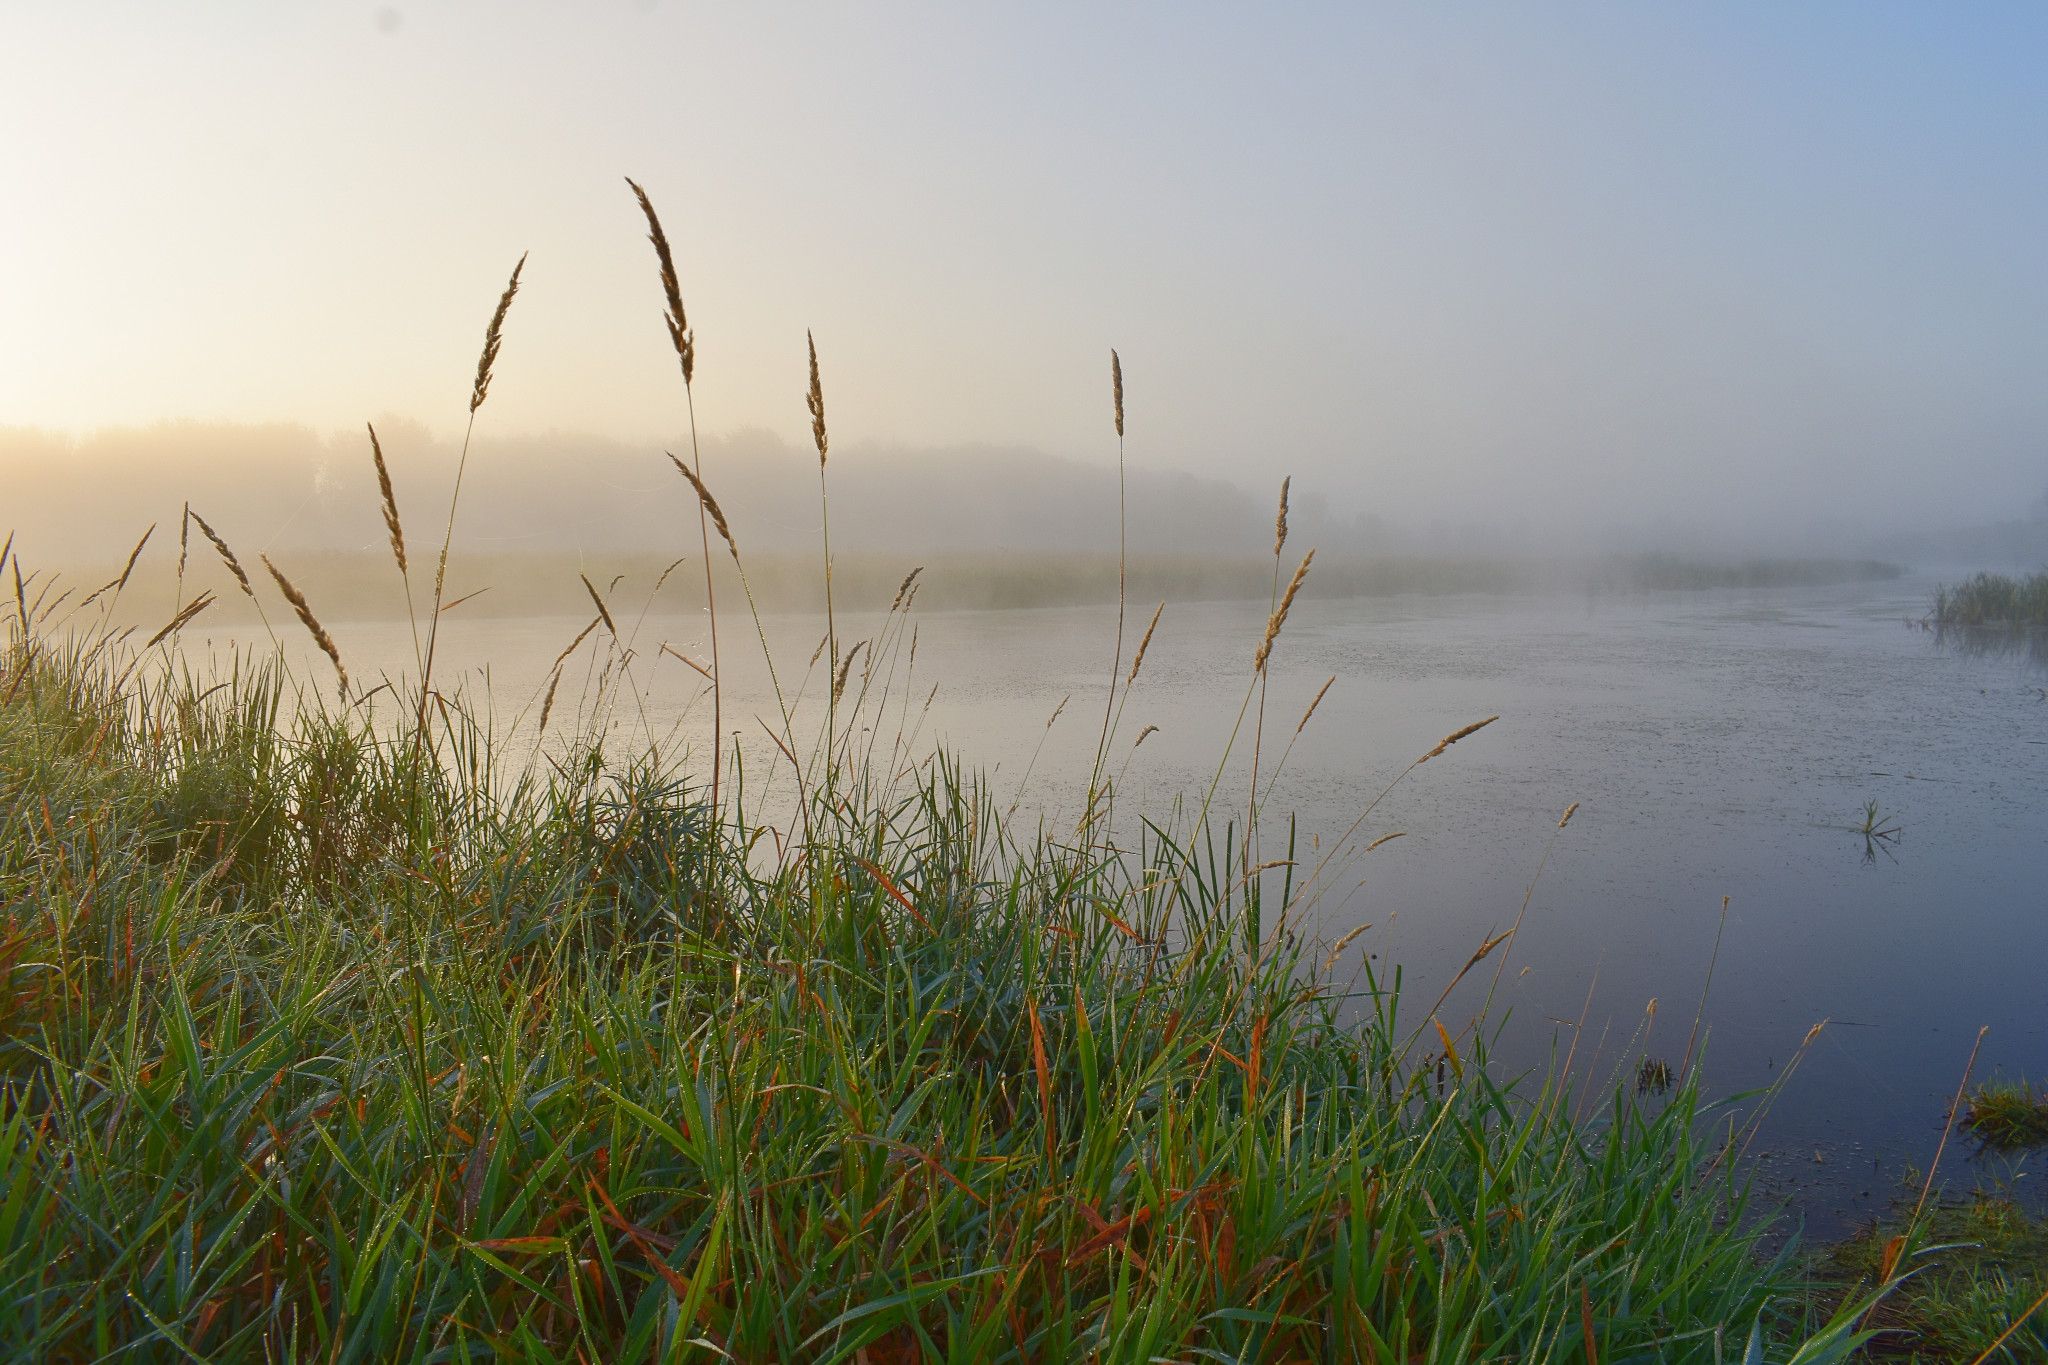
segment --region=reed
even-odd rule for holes
[[[826,480],[829,440],[817,349],[813,334],[807,329],[808,381],[806,400],[818,462],[821,526],[821,547],[826,624],[828,671],[840,666],[840,654],[837,642],[828,494]],[[826,740],[828,750],[834,742],[840,688],[836,687],[828,697]],[[828,784],[834,774],[834,764],[825,765]]]
[[[198,526],[202,533],[212,546],[244,595],[254,602],[258,600],[248,575],[237,558],[224,540],[198,512],[189,511],[191,521]]]
[[[699,495],[700,546],[704,563],[704,583],[711,662],[713,709],[713,751],[710,783],[713,807],[717,809],[723,770],[723,700],[716,595],[711,565],[709,534],[710,511],[716,507],[703,487],[701,453],[694,407],[694,332],[689,323],[668,238],[650,198],[639,184],[627,176],[626,181],[646,221],[649,241],[655,251],[664,307],[664,325],[677,360],[683,382],[691,448],[690,470],[686,475]],[[735,559],[739,556],[721,516],[718,527]],[[682,463],[671,455],[680,470]]]
[[[1126,688],[1135,684],[1157,627],[1163,614],[1165,603],[1163,602],[1157,607],[1147,627],[1133,656],[1131,668],[1126,679]]]
[[[1940,585],[1935,591],[1930,619],[1941,626],[1981,629],[2029,629],[2048,628],[2048,570],[2019,577],[1982,571],[1956,585]]]
[[[414,743],[415,757],[426,745],[428,712],[433,693],[433,682],[441,620],[444,613],[446,573],[477,414],[488,394],[504,338],[504,326],[521,281],[527,254],[521,253],[489,320],[473,381],[466,423],[447,511],[443,540],[436,562],[433,596],[425,648],[421,662],[415,718]]]
[[[298,619],[336,670],[340,693],[345,699],[349,689],[349,679],[339,651],[332,637],[317,618],[306,598],[265,554],[259,557]]]
[[[1127,513],[1126,498],[1124,384],[1119,352],[1111,348],[1111,376],[1113,423],[1117,441],[1118,487],[1118,576],[1116,628],[1104,708],[1104,714],[1091,776],[1089,797],[1082,817],[1084,825],[1093,819],[1098,805],[1098,792],[1107,758],[1117,700],[1117,680],[1122,668],[1122,655],[1128,587]],[[1132,675],[1134,680],[1138,659],[1134,658]]]
[[[179,609],[168,622],[145,642],[145,650],[154,647],[178,631],[191,620],[214,603],[215,599],[211,592],[202,592],[199,596]]]
[[[1305,556],[1290,579],[1284,592],[1270,616],[1264,633],[1254,657],[1254,674],[1264,675],[1271,652],[1291,612],[1294,601],[1307,576],[1317,551],[1312,548]],[[1464,736],[1458,735],[1439,746],[1438,752],[1456,739]]]
[[[381,446],[373,424],[366,424],[379,488],[381,509],[393,558],[401,575],[407,576],[408,568],[403,529],[391,478]]]

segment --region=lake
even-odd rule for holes
[[[1842,586],[1593,595],[1420,595],[1300,601],[1271,660],[1262,782],[1324,679],[1336,677],[1266,800],[1265,859],[1284,856],[1279,815],[1295,812],[1304,865],[1353,824],[1363,805],[1448,732],[1495,713],[1500,721],[1405,777],[1358,831],[1360,842],[1401,831],[1329,883],[1302,928],[1329,940],[1370,921],[1351,951],[1404,967],[1411,1023],[1483,940],[1511,925],[1549,848],[1496,1002],[1502,1065],[1541,1067],[1579,1036],[1579,1075],[1631,1078],[1641,1056],[1682,1061],[1727,897],[1726,928],[1704,1017],[1706,1076],[1715,1095],[1770,1084],[1819,1021],[1826,1020],[1755,1146],[1765,1187],[1794,1196],[1812,1233],[1831,1233],[1892,1195],[1906,1166],[1927,1167],[1979,1026],[1990,1027],[1974,1074],[2048,1078],[2048,683],[2027,658],[1955,651],[1906,621],[1926,612],[1931,577]],[[999,804],[1072,827],[1095,757],[1115,629],[1115,608],[916,613],[916,665],[898,648],[877,753],[912,730],[918,755],[940,742],[986,773]],[[1122,829],[1207,790],[1246,693],[1265,604],[1168,604],[1112,746]],[[615,711],[626,747],[649,731],[708,742],[712,710],[701,677],[658,646],[706,660],[702,615],[649,617],[640,624],[630,699]],[[487,671],[500,722],[542,692],[551,662],[586,621],[465,619],[446,617],[441,678]],[[751,796],[787,810],[787,771],[764,732],[776,709],[744,604],[722,600],[727,729],[740,732]],[[404,623],[340,622],[335,632],[357,678],[412,668],[412,639]],[[824,630],[822,617],[777,614],[765,622],[785,687],[793,690]],[[2025,1180],[2024,1166],[1978,1155],[1959,1137],[1944,1160],[1945,1179]],[[1215,801],[1242,818],[1252,722],[1248,717]],[[594,656],[588,641],[566,667],[553,726],[572,713]],[[1496,962],[1488,960],[1443,1009],[1454,1023],[1476,1010]],[[842,616],[842,645],[874,634],[881,616]],[[1858,834],[1871,802],[1895,840]],[[1125,659],[1152,612],[1133,603]],[[814,671],[802,716],[815,717],[822,683]]]

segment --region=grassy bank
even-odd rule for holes
[[[1818,1251],[1810,1267],[1816,1281],[1812,1311],[1823,1316],[1881,1279],[1899,1253],[1899,1240],[1911,1226],[1919,1243],[1937,1249],[1908,1264],[1913,1274],[1871,1311],[1869,1322],[1886,1333],[1870,1354],[1880,1359],[1927,1363],[1973,1361],[1983,1356],[2007,1362],[2048,1362],[2048,1321],[2039,1310],[2048,1292],[2048,1223],[2005,1196],[1981,1192],[1970,1197],[1940,1202],[1918,1212],[1905,1205],[1841,1243]]]
[[[1336,1024],[1337,992],[1284,927],[1268,929],[1216,843],[1149,837],[1129,853],[1008,830],[980,788],[943,760],[895,788],[856,768],[810,801],[810,832],[782,848],[658,762],[571,744],[534,772],[497,773],[476,732],[457,726],[442,764],[376,734],[372,717],[291,705],[291,684],[266,664],[227,682],[111,680],[111,665],[18,642],[8,651],[0,733],[0,891],[7,905],[0,1159],[0,1338],[53,1358],[97,1358],[129,1343],[211,1357],[642,1359],[725,1353],[744,1360],[936,1358],[1583,1359],[1588,1332],[1606,1355],[1687,1358],[1713,1336],[1745,1337],[1787,1272],[1757,1256],[1731,1154],[1702,1133],[1690,1087],[1666,1104],[1618,1087],[1591,1123],[1573,1124],[1559,1088],[1495,1082],[1461,1014],[1403,1014],[1393,982],[1362,978],[1373,1007],[1362,1029]]]

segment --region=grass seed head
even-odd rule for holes
[[[1112,381],[1114,424],[1116,433],[1120,439],[1125,435],[1123,380],[1120,359],[1116,350],[1112,348]]]
[[[1291,578],[1278,604],[1271,615],[1265,634],[1255,656],[1255,674],[1265,670],[1273,646],[1291,610],[1292,604],[1306,578],[1316,552],[1312,547],[1306,555]]]
[[[601,595],[586,574],[578,573],[580,578],[596,608],[600,619],[615,639],[619,636],[618,630]]]
[[[318,620],[305,597],[265,555],[259,555],[260,560],[276,582],[280,590],[319,648],[327,655],[337,672],[341,694],[345,697],[349,689],[348,675],[334,640]]]
[[[1304,731],[1310,720],[1319,706],[1321,701],[1336,681],[1336,675],[1328,678],[1315,695],[1297,726],[1295,733],[1297,736]]]
[[[153,647],[179,630],[192,619],[209,607],[216,600],[213,594],[209,591],[201,594],[175,614],[169,622],[149,639],[144,646],[145,650]]]
[[[372,449],[374,465],[378,480],[382,510],[390,545],[397,565],[403,576],[407,571],[407,560],[402,525],[396,504],[394,490],[380,442],[373,425],[366,424]]]
[[[503,325],[518,287],[526,255],[523,253],[509,279],[488,326],[475,377],[469,411],[473,415],[485,401],[503,338]]]
[[[1154,633],[1163,613],[1164,602],[1157,607],[1134,655],[1132,665],[1126,680],[1127,687],[1133,683],[1138,675]]]
[[[189,515],[215,549],[224,564],[228,569],[240,588],[252,601],[256,600],[251,581],[236,557],[223,539],[198,512],[192,510]]]
[[[739,560],[734,539],[725,516],[715,499],[695,472],[672,453],[664,452],[696,493],[702,505],[711,518],[716,529],[728,547],[729,552],[736,564]]]
[[[1447,735],[1434,748],[1417,760],[1418,763],[1426,762],[1442,754],[1450,747],[1473,734],[1497,721],[1499,717],[1495,715],[1463,727]]]
[[[688,324],[669,243],[651,201],[641,186],[628,177],[626,181],[636,197],[649,226],[649,239],[656,252],[666,308],[664,320],[679,361],[686,388],[692,384],[694,371],[694,335]]]
[[[809,370],[809,384],[807,404],[812,420],[812,432],[822,471],[826,463],[829,445],[817,352],[812,333],[806,330]]]

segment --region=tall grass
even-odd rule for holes
[[[1401,977],[1302,940],[1291,849],[1276,917],[1233,829],[1146,822],[1119,838],[1113,790],[1065,837],[1009,819],[969,767],[917,746],[909,578],[879,635],[826,658],[827,728],[803,755],[786,700],[768,769],[735,762],[722,789],[665,746],[616,750],[604,685],[534,760],[515,760],[460,692],[430,689],[445,541],[415,703],[402,687],[330,702],[271,657],[239,656],[223,675],[197,674],[176,654],[177,616],[146,657],[108,627],[58,632],[16,560],[0,681],[0,1339],[25,1358],[424,1360],[1630,1360],[1734,1358],[1788,1287],[1789,1260],[1763,1255],[1734,1131],[1686,1074],[1668,1098],[1641,1098],[1623,1076],[1495,1077],[1482,1016],[1456,1029],[1404,1008]],[[604,680],[624,675],[634,642],[586,579],[600,621],[562,651],[538,713],[544,731],[564,660],[594,637]],[[1247,690],[1260,685],[1308,561],[1275,603]],[[1836,1359],[1855,1323],[1847,1310],[1793,1358]],[[738,566],[740,552],[699,469],[677,461]],[[786,761],[798,818],[764,815]],[[670,324],[689,385],[692,339],[674,305]],[[1447,735],[1407,775],[1486,722]]]
[[[2048,571],[2017,577],[1981,571],[1957,585],[1941,585],[1936,589],[1932,613],[1934,623],[1944,626],[1977,627],[2048,627]]]

